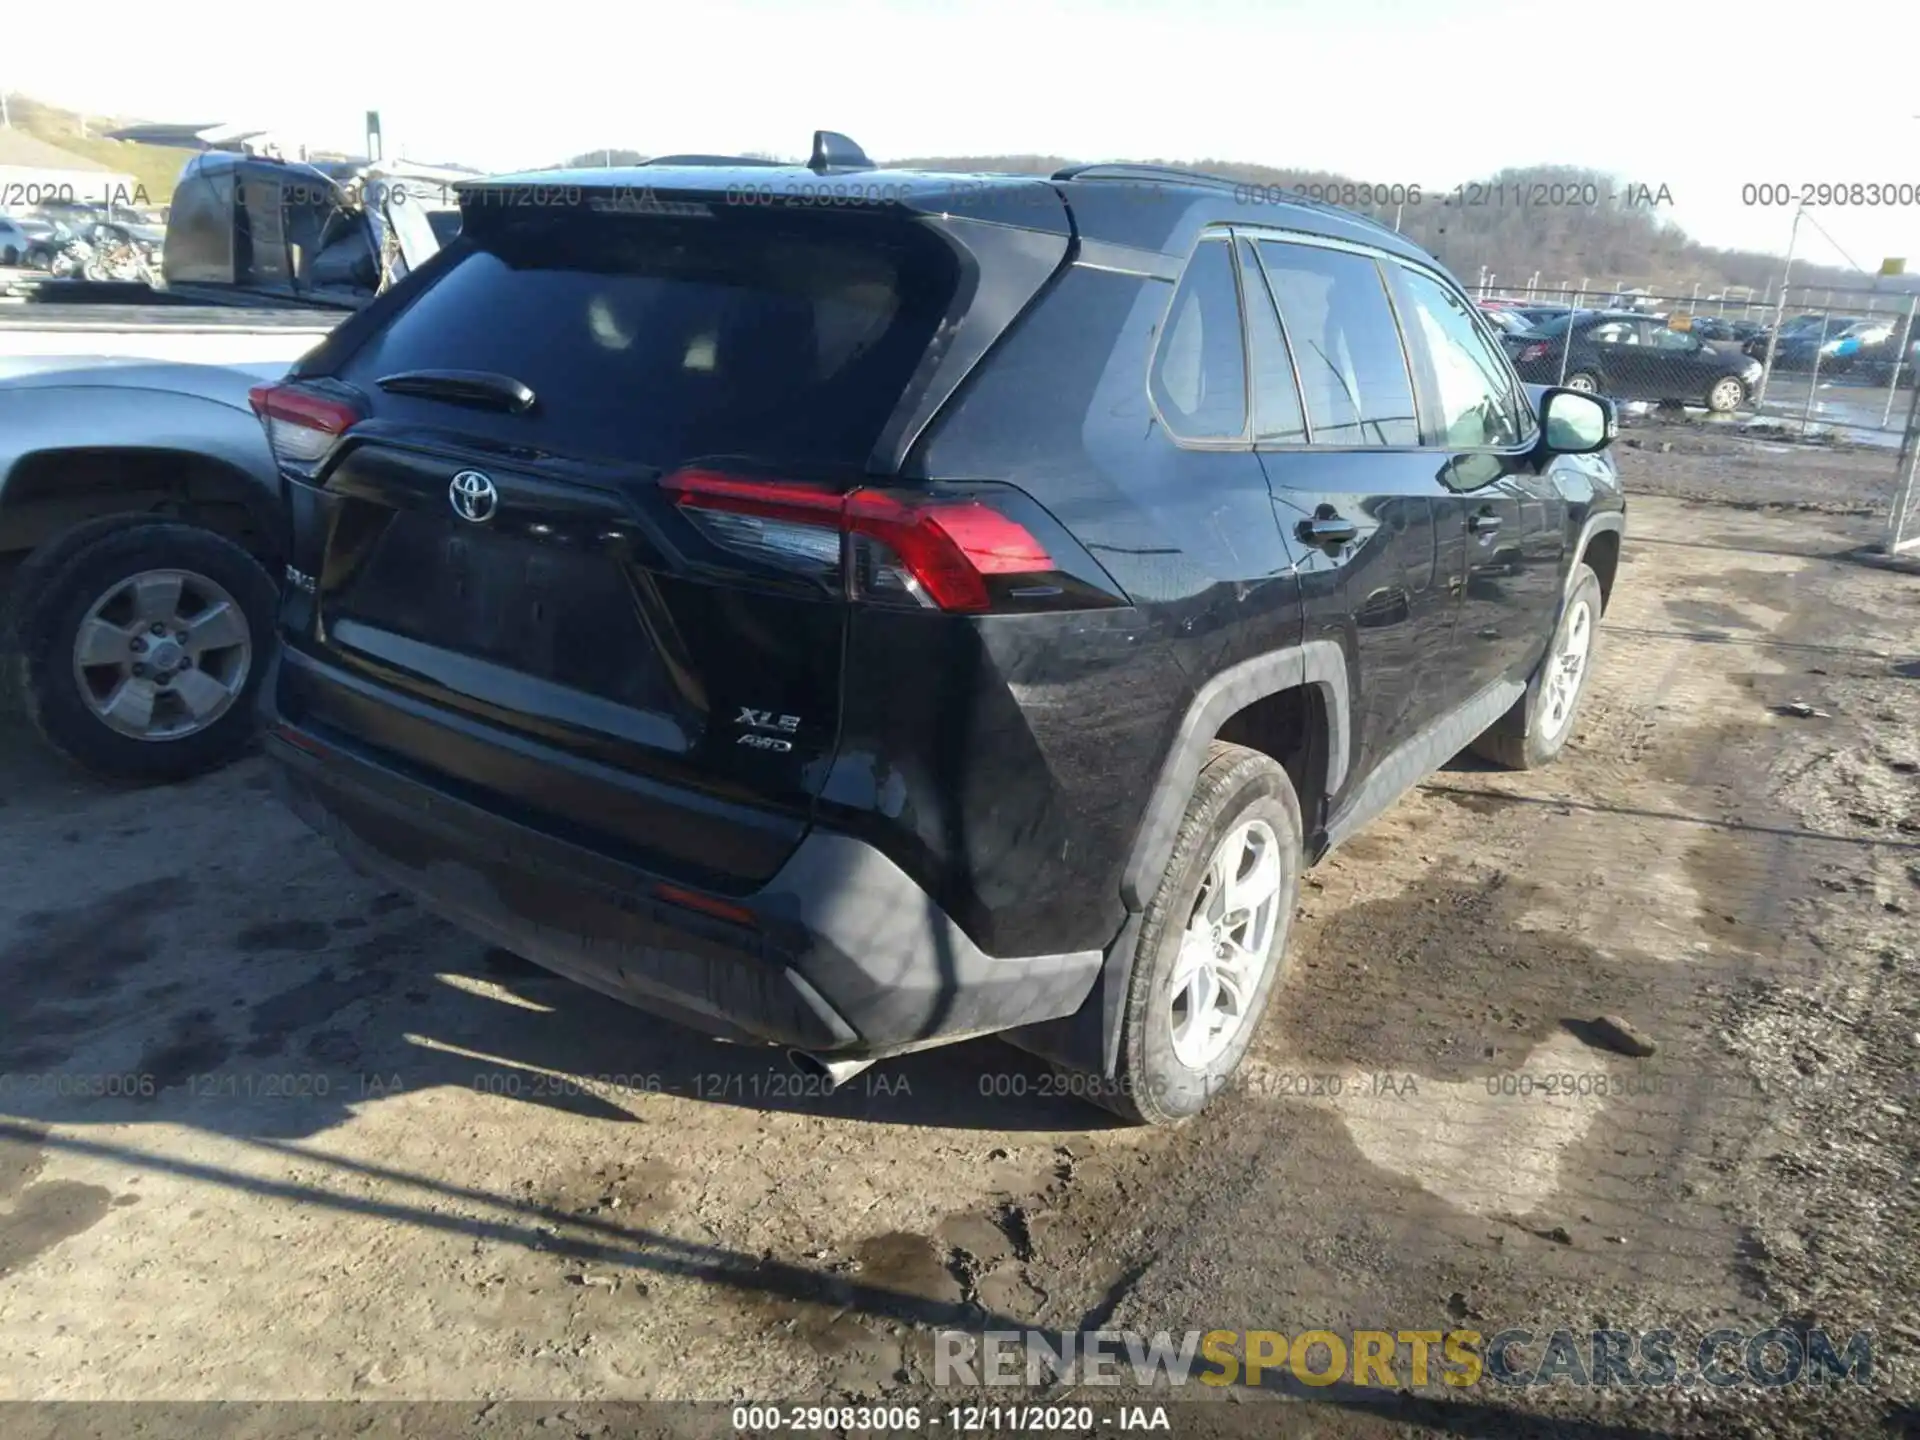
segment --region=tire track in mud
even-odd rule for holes
[[[1628,545],[1611,618],[1628,634],[1609,636],[1573,755],[1538,776],[1486,775],[1458,762],[1331,859],[1305,893],[1296,968],[1258,1042],[1245,1090],[1146,1154],[1146,1203],[1106,1232],[1104,1252],[1121,1266],[1153,1260],[1109,1322],[1131,1328],[1439,1323],[1452,1299],[1495,1321],[1666,1311],[1655,1323],[1740,1297],[1740,1228],[1714,1184],[1758,1131],[1762,1103],[1717,1035],[1737,994],[1812,955],[1789,926],[1825,848],[1769,798],[1769,775],[1803,736],[1767,712],[1795,688],[1802,646],[1832,645],[1846,619],[1821,602],[1825,561],[1779,554],[1640,558]],[[1632,1061],[1586,1047],[1557,1022],[1605,1012],[1625,1013],[1661,1040],[1658,1060]],[[1627,1093],[1487,1101],[1487,1080],[1572,1070]],[[1744,631],[1753,646],[1711,645],[1672,635],[1701,604],[1721,605],[1718,630]],[[1379,1083],[1409,1075],[1423,1084],[1418,1101]]]

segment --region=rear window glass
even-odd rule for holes
[[[867,458],[954,293],[954,264],[937,237],[819,217],[806,229],[743,221],[569,215],[489,227],[438,281],[347,361],[342,373],[370,394],[380,415],[579,453],[669,465],[693,458],[727,455],[856,466]],[[515,416],[379,392],[374,383],[383,376],[418,368],[496,371],[527,384],[538,398],[531,413]]]

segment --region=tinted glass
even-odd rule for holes
[[[1346,252],[1263,239],[1258,248],[1296,360],[1314,443],[1335,446],[1418,445],[1419,437],[1411,380],[1381,275],[1372,259]]]
[[[1302,403],[1288,349],[1273,302],[1250,243],[1244,240],[1239,243],[1242,288],[1245,299],[1253,378],[1255,439],[1275,443],[1303,443],[1307,438]]]
[[[1246,429],[1246,378],[1239,309],[1231,252],[1224,241],[1205,241],[1197,249],[1179,283],[1164,326],[1150,375],[1150,389],[1167,426],[1177,435],[1191,440],[1242,437]]]
[[[1586,338],[1592,343],[1601,344],[1636,345],[1640,343],[1639,326],[1633,321],[1611,321],[1598,324],[1587,330]]]
[[[548,441],[558,449],[666,465],[693,457],[728,455],[839,465],[863,463],[912,374],[954,290],[953,264],[933,237],[852,231],[829,216],[803,226],[553,214],[482,227],[478,245],[347,361],[344,374],[373,395],[379,415],[521,440]],[[373,384],[382,374],[436,368],[494,371],[513,377],[534,390],[538,404],[525,415],[508,415],[381,393]]]
[[[1395,276],[1406,304],[1403,316],[1429,362],[1440,410],[1437,420],[1443,442],[1450,448],[1510,447],[1521,440],[1520,418],[1507,368],[1484,341],[1464,301],[1426,275],[1396,265]]]

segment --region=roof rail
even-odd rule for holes
[[[813,135],[811,155],[806,166],[819,174],[875,169],[873,163],[857,143],[839,132],[816,130]],[[643,163],[652,166],[764,167],[784,168],[792,162],[757,157],[704,154],[678,154],[656,157]]]
[[[1065,167],[1053,173],[1049,178],[1056,181],[1067,181],[1077,179],[1160,179],[1195,184],[1203,184],[1216,188],[1232,188],[1237,183],[1228,178],[1183,168],[1126,162],[1098,162]]]
[[[731,167],[782,167],[786,162],[758,157],[734,156],[707,154],[676,154],[655,157],[644,162],[648,166]]]
[[[1126,162],[1105,162],[1064,167],[1048,178],[1057,181],[1084,179],[1155,179],[1238,191],[1242,186],[1257,185],[1262,182],[1236,181],[1228,177],[1176,167]],[[1332,214],[1367,225],[1397,237],[1400,233],[1385,223],[1367,214],[1300,193],[1289,195],[1286,203]]]

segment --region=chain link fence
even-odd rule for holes
[[[1713,423],[1726,435],[1776,443],[1785,440],[1885,449],[1887,456],[1887,551],[1898,554],[1920,547],[1920,443],[1920,391],[1914,384],[1920,357],[1920,295],[1865,287],[1792,286],[1763,292],[1690,288],[1685,292],[1592,282],[1591,278],[1543,284],[1536,275],[1520,286],[1507,286],[1485,273],[1469,287],[1525,381],[1600,392],[1621,403],[1629,417]]]

